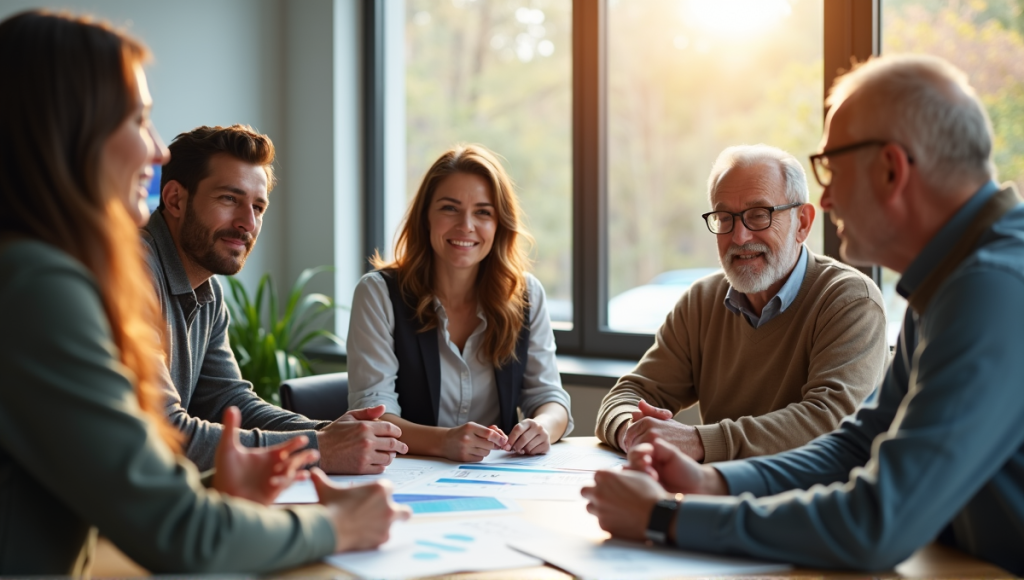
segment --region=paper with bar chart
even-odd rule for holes
[[[448,473],[435,473],[428,477],[422,478],[404,488],[402,492],[409,493],[465,496],[476,496],[528,500],[553,500],[572,501],[580,499],[580,488],[593,483],[593,472],[492,464],[468,464],[460,466]]]
[[[345,486],[358,485],[384,479],[390,481],[394,489],[399,489],[431,473],[439,471],[450,471],[451,466],[445,465],[433,460],[399,458],[386,468],[385,473],[373,475],[341,476],[333,475],[328,477],[332,482]],[[315,488],[310,480],[296,482],[287,489],[276,499],[274,503],[283,504],[317,503],[318,499]]]
[[[525,555],[508,547],[503,539],[461,523],[415,524],[399,523],[392,527],[390,540],[377,550],[334,555],[324,559],[328,563],[362,577],[389,579],[440,575],[464,571],[481,571],[538,566],[544,563],[539,559]]]
[[[540,455],[522,455],[512,452],[494,451],[482,460],[481,464],[509,464],[575,470],[593,471],[625,465],[626,461],[625,456],[610,449],[564,444],[556,444],[551,446],[548,452]]]

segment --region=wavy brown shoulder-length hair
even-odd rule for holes
[[[497,226],[491,251],[481,262],[477,277],[477,299],[487,319],[487,323],[481,355],[498,368],[515,359],[515,348],[527,305],[526,272],[528,264],[527,247],[533,241],[521,222],[521,213],[512,181],[493,152],[480,145],[458,145],[443,153],[427,172],[407,212],[396,243],[394,261],[387,262],[378,253],[370,260],[376,269],[391,269],[396,272],[400,288],[415,309],[423,331],[435,328],[438,322],[432,303],[434,292],[434,254],[430,241],[428,213],[435,192],[442,181],[456,173],[477,175],[489,183],[497,220]]]
[[[101,156],[106,141],[137,107],[135,68],[149,57],[148,49],[138,41],[91,19],[41,11],[19,13],[0,23],[0,75],[5,87],[0,92],[0,234],[43,241],[76,258],[93,274],[122,364],[129,372],[140,407],[159,430],[162,439],[174,449],[180,450],[180,437],[164,416],[164,403],[156,382],[161,353],[161,316],[145,263],[138,231],[118,195],[101,184]]]

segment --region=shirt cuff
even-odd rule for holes
[[[316,560],[335,553],[337,542],[334,527],[326,509],[321,505],[296,505],[288,507],[302,523],[303,527],[312,528],[303,535],[310,541],[311,560]]]
[[[393,396],[387,396],[381,393],[371,393],[363,394],[358,400],[356,405],[350,405],[349,410],[370,408],[380,405],[384,405],[386,414],[392,414],[401,417],[401,408],[398,404],[397,399],[397,395]]]
[[[735,460],[718,463],[713,466],[722,476],[728,485],[729,493],[734,496],[744,493],[749,493],[757,497],[769,495],[769,491],[762,476],[756,467],[746,460]]]
[[[598,437],[603,440],[608,445],[620,451],[626,451],[620,448],[617,438],[617,433],[621,426],[627,423],[631,420],[633,411],[637,410],[635,406],[621,405],[609,411],[611,418],[604,421],[604,431],[597,433]],[[601,429],[601,424],[599,424],[597,429]]]
[[[684,549],[714,553],[723,553],[722,531],[728,530],[727,518],[728,514],[734,513],[736,504],[741,500],[735,497],[723,496],[697,496],[691,495],[686,497],[677,510],[675,533],[675,545]]]
[[[703,462],[708,463],[722,461],[730,459],[728,447],[724,429],[719,423],[707,425],[696,425],[695,427],[701,439],[704,449],[705,456]]]
[[[290,440],[296,437],[304,435],[309,439],[305,448],[318,450],[316,431],[312,430],[302,430],[300,431],[290,431],[286,432],[280,431],[265,431],[261,432],[261,437],[260,446],[265,447],[273,446]]]

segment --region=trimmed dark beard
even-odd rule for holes
[[[188,258],[199,266],[215,275],[233,275],[238,273],[242,268],[255,243],[255,238],[250,234],[244,234],[232,229],[224,229],[213,232],[208,228],[201,224],[189,199],[186,205],[186,209],[181,229],[181,247]],[[215,250],[215,242],[221,238],[232,238],[241,240],[245,243],[244,250],[240,257],[227,257],[219,255]]]

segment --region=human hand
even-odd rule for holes
[[[628,428],[645,417],[649,417],[666,421],[673,418],[673,414],[669,410],[653,406],[641,399],[638,404],[638,410],[631,413],[631,419],[621,424],[616,434],[616,439],[621,450],[628,451],[628,447],[626,444],[626,436]]]
[[[550,435],[546,427],[536,419],[530,418],[522,421],[513,428],[508,435],[507,442],[503,447],[504,450],[523,454],[543,454],[550,450]]]
[[[605,471],[595,472],[595,485],[586,487],[581,490],[581,495],[588,500],[587,511],[597,517],[600,527],[617,538],[638,541],[646,540],[645,532],[653,509],[658,500],[672,497],[656,481],[646,474],[636,471]]]
[[[400,429],[392,423],[377,420],[385,411],[383,404],[372,408],[351,410],[316,433],[321,455],[320,465],[327,473],[342,474],[381,474],[398,453],[408,453],[408,445],[398,440],[402,433]]]
[[[488,455],[490,451],[504,448],[509,440],[497,426],[486,427],[473,422],[469,422],[459,427],[449,429],[444,436],[442,446],[442,453],[443,457],[457,461],[468,462],[478,462]]]
[[[308,443],[308,437],[301,435],[274,446],[262,448],[247,448],[241,445],[238,431],[241,420],[239,408],[232,406],[225,411],[223,418],[223,431],[215,455],[215,471],[213,479],[213,488],[223,493],[251,500],[269,506],[278,495],[294,481],[306,479],[309,473],[301,467],[316,462],[320,454],[314,449],[304,449]]]
[[[395,521],[407,520],[411,515],[411,510],[407,507],[392,502],[390,482],[379,481],[355,487],[343,488],[333,484],[322,470],[314,467],[311,471],[313,481],[321,504],[325,505],[329,511],[336,538],[336,552],[363,550],[376,548],[388,540],[391,524]]]
[[[653,443],[643,443],[635,446],[629,451],[627,469],[643,472],[662,485],[669,493],[697,493],[707,495],[729,495],[728,485],[717,470],[710,466],[701,465],[662,439],[655,439]]]
[[[698,461],[702,461],[705,456],[703,443],[695,427],[682,424],[673,420],[671,411],[651,406],[644,401],[640,401],[639,406],[640,410],[633,413],[633,420],[621,435],[620,445],[623,450],[627,451],[636,445],[643,443],[652,443],[656,438],[660,438],[672,444],[691,457]]]

